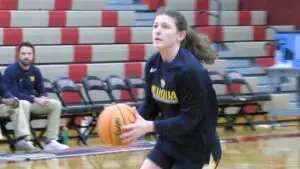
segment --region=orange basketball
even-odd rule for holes
[[[98,134],[104,143],[111,146],[116,147],[125,147],[131,144],[131,142],[126,143],[122,143],[121,138],[120,140],[121,131],[121,127],[124,125],[131,124],[129,123],[134,123],[136,119],[135,113],[133,107],[131,107],[125,104],[114,104],[109,106],[104,108],[104,109],[100,114],[97,122],[97,126]]]

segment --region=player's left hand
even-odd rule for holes
[[[139,114],[135,109],[136,118],[136,122],[132,124],[127,125],[122,127],[122,133],[120,137],[124,143],[129,142],[133,142],[137,140],[140,137],[153,130],[153,123],[152,121],[148,121],[146,120],[142,117]]]

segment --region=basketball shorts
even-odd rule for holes
[[[202,169],[203,165],[199,164],[195,165],[197,164],[184,163],[184,161],[175,159],[163,151],[162,151],[160,147],[156,145],[151,151],[148,156],[149,161],[150,160],[159,166],[163,169]]]

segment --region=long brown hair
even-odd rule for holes
[[[211,42],[208,37],[202,34],[197,32],[188,26],[187,22],[184,16],[179,12],[174,10],[170,10],[166,8],[159,8],[156,13],[156,16],[161,15],[167,15],[175,19],[175,24],[179,32],[184,31],[187,33],[185,38],[181,43],[181,47],[187,48],[189,50],[200,60],[200,62],[207,64],[214,64],[214,62],[218,57],[216,53],[212,48],[211,46]]]

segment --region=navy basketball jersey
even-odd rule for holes
[[[210,113],[216,109],[211,109],[210,103],[215,104],[214,101],[210,101],[210,79],[207,71],[197,58],[190,52],[187,49],[181,48],[178,53],[172,61],[168,63],[164,62],[159,53],[150,58],[147,63],[145,69],[146,88],[145,89],[146,95],[144,104],[140,107],[139,112],[146,120],[154,120],[155,131],[159,136],[158,144],[162,147],[163,150],[171,154],[174,158],[195,161],[203,161],[208,162],[211,151],[211,145],[215,140],[215,126],[211,120],[215,119],[215,113]],[[155,119],[158,113],[162,113],[160,119]]]

